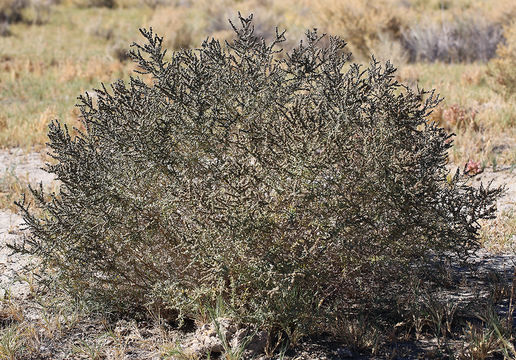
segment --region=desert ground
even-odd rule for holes
[[[514,310],[516,275],[516,71],[516,7],[512,1],[462,0],[439,1],[383,0],[373,5],[366,1],[310,1],[234,0],[198,1],[147,0],[0,0],[0,359],[197,359],[213,357],[227,359],[339,359],[343,358],[464,359],[516,358]],[[152,27],[165,37],[164,44],[170,51],[197,47],[208,35],[225,41],[233,35],[227,19],[235,20],[237,12],[255,13],[257,33],[266,38],[273,36],[275,26],[289,29],[286,49],[294,47],[306,28],[315,27],[344,38],[354,55],[352,61],[366,66],[372,53],[381,61],[391,60],[397,68],[396,79],[410,88],[436,89],[444,99],[427,118],[456,136],[449,152],[448,170],[470,168],[469,184],[473,186],[504,186],[505,190],[497,202],[496,218],[482,221],[479,237],[481,248],[472,260],[474,268],[454,269],[462,278],[455,289],[424,305],[421,314],[415,315],[411,324],[404,320],[388,334],[372,335],[368,325],[359,321],[349,324],[348,338],[336,340],[325,335],[304,337],[288,348],[278,339],[275,346],[264,340],[267,336],[259,332],[250,338],[247,351],[239,334],[248,333],[224,318],[208,319],[200,317],[179,328],[150,311],[140,317],[113,317],[38,282],[38,270],[27,266],[39,262],[28,255],[13,252],[7,245],[19,243],[27,232],[20,210],[15,204],[31,185],[59,192],[59,182],[45,170],[45,162],[53,162],[46,144],[49,123],[57,118],[70,126],[72,137],[85,129],[75,104],[79,95],[119,79],[128,80],[137,66],[129,60],[127,49],[132,42],[141,40],[137,29]]]

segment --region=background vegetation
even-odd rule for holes
[[[514,21],[516,7],[512,1],[463,0],[449,1],[384,0],[376,2],[326,0],[322,1],[218,0],[181,1],[163,0],[1,0],[0,5],[0,22],[3,34],[0,40],[0,146],[38,147],[45,143],[47,124],[56,117],[77,126],[76,95],[97,86],[99,81],[109,82],[119,78],[127,79],[134,67],[127,59],[127,46],[137,39],[139,26],[153,27],[155,31],[165,36],[166,46],[173,49],[196,46],[209,35],[225,40],[231,33],[226,19],[235,19],[237,12],[255,13],[256,31],[270,40],[275,24],[287,29],[291,47],[301,38],[305,29],[316,26],[320,31],[342,36],[355,56],[355,61],[367,63],[372,52],[381,60],[390,59],[398,69],[399,81],[426,88],[438,88],[445,100],[434,114],[434,120],[458,135],[450,159],[457,163],[465,163],[469,158],[484,164],[513,164],[516,160],[515,103],[511,99],[514,81]]]

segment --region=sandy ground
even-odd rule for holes
[[[26,291],[27,283],[16,277],[16,271],[20,269],[22,264],[30,260],[19,255],[11,255],[11,250],[4,245],[13,242],[21,233],[23,221],[20,216],[9,211],[0,209],[0,298],[8,290],[20,295]],[[52,186],[54,179],[53,175],[41,169],[45,162],[41,154],[36,152],[25,153],[19,149],[0,150],[0,176],[9,172],[26,179],[32,184],[43,182],[44,186]],[[471,180],[474,186],[480,186],[481,181],[484,185],[490,182],[495,186],[505,185],[506,189],[505,193],[497,205],[499,213],[513,209],[516,210],[516,167],[502,167],[494,171],[488,169]]]
[[[30,259],[28,257],[17,254],[12,254],[12,250],[4,245],[10,244],[21,235],[23,228],[23,220],[20,215],[16,214],[4,209],[0,209],[0,299],[8,293],[15,296],[22,296],[28,292],[29,286],[25,278],[20,278],[17,274]],[[33,152],[25,153],[20,149],[0,150],[0,176],[7,174],[15,174],[18,178],[27,179],[31,184],[35,185],[42,181],[44,186],[51,186],[54,180],[54,176],[41,169],[45,162],[40,153]]]
[[[54,180],[54,176],[41,169],[44,165],[45,161],[43,159],[41,154],[36,152],[31,152],[25,153],[20,149],[12,149],[10,150],[0,150],[0,176],[8,172],[12,172],[18,176],[23,178],[27,178],[33,184],[41,182],[45,185],[49,185]]]
[[[496,170],[498,171],[492,171],[492,169],[488,169],[472,179],[472,185],[478,187],[481,183],[485,186],[490,183],[492,187],[505,186],[505,194],[497,201],[497,207],[498,213],[511,210],[516,210],[516,167],[512,166],[513,167],[501,167]]]

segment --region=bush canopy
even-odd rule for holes
[[[156,304],[173,310],[180,317],[192,317],[222,299],[231,315],[242,322],[260,324],[268,329],[336,332],[335,323],[355,312],[394,306],[412,284],[429,280],[429,271],[441,260],[467,257],[478,245],[478,220],[491,217],[500,189],[469,187],[466,174],[449,175],[446,165],[452,137],[426,118],[440,100],[434,91],[413,90],[395,81],[395,68],[388,62],[383,66],[373,58],[367,68],[350,63],[344,40],[307,31],[306,40],[287,54],[279,54],[284,35],[276,30],[276,39],[270,44],[254,35],[251,15],[235,27],[236,38],[229,44],[207,39],[198,50],[180,50],[167,57],[160,38],[150,30],[140,30],[147,42],[142,45],[134,44],[131,53],[142,75],[97,90],[95,100],[87,93],[78,99],[85,131],[74,137],[57,120],[50,125],[48,136],[53,162],[46,167],[61,183],[59,193],[48,194],[41,188],[32,190],[36,207],[23,200],[19,204],[30,232],[22,249],[38,256],[69,292],[108,304]]]

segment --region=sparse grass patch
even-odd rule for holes
[[[7,169],[4,174],[0,174],[0,209],[8,209],[14,212],[16,211],[16,207],[14,203],[25,191],[28,185],[28,182],[26,178],[21,178],[15,174],[14,169]]]
[[[465,329],[466,342],[465,346],[460,355],[460,359],[489,359],[500,356],[506,359],[512,359],[516,358],[516,351],[514,345],[515,336],[512,325],[505,319],[501,318],[493,308],[493,304],[487,304],[482,312],[475,315],[482,323],[478,324],[467,323],[467,329]]]
[[[495,252],[514,253],[516,250],[516,211],[513,209],[502,212],[496,219],[486,222],[485,223],[481,234],[481,238],[483,247],[491,251]]]
[[[4,83],[9,89],[3,92],[5,101],[0,104],[0,108],[6,116],[5,126],[0,131],[0,145],[11,147],[25,147],[42,146],[47,140],[45,135],[49,124],[57,116],[62,116],[65,121],[72,126],[80,126],[77,117],[78,113],[74,110],[73,105],[76,100],[65,92],[72,89],[84,91],[92,87],[92,83],[87,74],[66,80],[67,75],[74,72],[76,68],[70,69],[70,73],[63,72],[57,66],[47,69],[41,76],[20,72],[18,76],[13,79],[9,79]]]
[[[116,29],[117,42],[125,41],[129,45],[131,36],[126,27],[136,28],[141,23],[148,9],[118,9],[114,14],[105,9],[76,9],[72,7],[58,6],[53,12],[48,24],[37,28],[21,23],[11,27],[14,33],[23,33],[23,39],[29,39],[20,43],[18,36],[2,39],[0,43],[0,51],[2,58],[0,65],[0,90],[2,97],[0,104],[0,145],[6,147],[25,147],[40,146],[46,142],[46,132],[49,122],[57,117],[61,118],[71,126],[80,126],[74,106],[76,102],[75,94],[89,90],[99,85],[98,81],[110,82],[118,78],[127,78],[133,66],[121,63],[112,49],[114,39],[92,41],[92,35],[82,30],[87,24],[92,23],[89,19],[101,16]]]
[[[165,354],[179,338],[179,332],[152,321],[137,322],[133,320],[111,320],[101,316],[93,309],[84,307],[83,303],[64,295],[58,291],[46,292],[35,291],[31,299],[6,298],[0,302],[0,360],[22,360],[38,358],[54,358],[59,355],[67,358],[84,357],[91,359],[123,359],[127,356],[135,356],[139,359],[154,359],[157,354]]]
[[[400,66],[399,78],[413,87],[419,86],[423,88],[437,87],[445,100],[431,113],[430,118],[451,132],[456,134],[453,147],[450,153],[450,160],[459,165],[464,165],[469,159],[489,164],[495,156],[498,164],[506,164],[510,165],[516,163],[516,104],[505,99],[488,85],[485,65],[479,64],[450,64],[437,63],[433,64],[408,64]]]
[[[10,325],[0,330],[0,359],[5,360],[15,360],[19,359],[25,346],[26,337],[24,336],[23,331],[19,326],[15,325]]]

